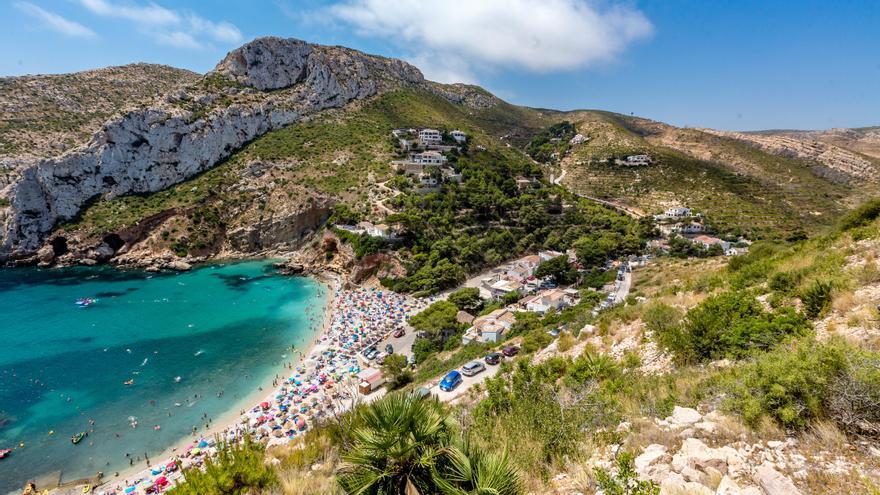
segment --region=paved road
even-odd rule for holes
[[[616,294],[615,303],[623,303],[628,296],[631,288],[632,282],[632,271],[627,271],[624,275],[624,280],[620,281],[620,283],[617,289]]]
[[[438,381],[443,379],[441,378],[437,380],[437,385],[430,386],[430,391],[438,397],[441,402],[449,402],[463,395],[476,384],[484,382],[487,378],[494,377],[500,369],[500,365],[487,365],[483,362],[486,367],[486,370],[472,377],[463,376],[463,381],[458,387],[448,392],[440,390]],[[459,372],[462,369],[458,368]]]

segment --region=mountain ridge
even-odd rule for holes
[[[494,143],[522,149],[540,129],[568,118],[593,140],[573,148],[557,163],[545,164],[548,173],[566,171],[564,184],[575,192],[650,212],[674,203],[691,203],[713,215],[722,229],[744,229],[757,238],[823,227],[844,210],[835,203],[851,205],[872,192],[878,166],[870,155],[846,149],[840,134],[869,152],[874,144],[871,128],[809,136],[852,159],[863,160],[861,172],[854,174],[839,167],[839,156],[830,156],[826,165],[814,156],[791,156],[786,149],[761,149],[748,134],[724,135],[725,131],[674,127],[660,122],[597,110],[560,111],[511,105],[478,86],[460,84],[446,85],[425,80],[418,69],[406,63],[341,47],[313,45],[296,39],[260,38],[230,52],[212,71],[200,76],[183,71],[177,84],[165,83],[149,103],[132,103],[133,110],[116,109],[119,114],[92,131],[91,140],[72,150],[37,146],[24,159],[0,148],[0,163],[5,171],[0,177],[0,258],[33,263],[68,251],[60,240],[58,252],[50,253],[51,237],[63,224],[77,225],[92,205],[128,195],[150,195],[186,183],[240,153],[254,139],[311,119],[333,122],[333,111],[358,111],[362,103],[403,87],[439,97],[436,104],[408,92],[424,105],[452,104],[462,116],[452,119],[483,134]],[[638,170],[603,167],[598,176],[583,164],[617,154],[651,150],[659,156],[659,168]],[[310,197],[320,206],[300,228],[293,228],[281,241],[301,238],[302,233],[319,228],[339,194],[303,183],[304,189],[296,197]],[[89,256],[102,261],[122,253],[98,239]],[[404,106],[394,106],[398,121],[432,126],[431,120],[418,117]],[[800,196],[807,191],[824,191],[816,201],[803,203],[811,209],[799,211]],[[699,197],[683,193],[679,186],[698,176],[704,178],[688,187],[706,193]],[[255,163],[255,169],[274,170],[291,166],[283,161]],[[367,173],[367,169],[327,171],[326,179],[351,173]],[[755,209],[736,198],[751,193],[761,205]],[[368,151],[371,164],[387,160],[386,152]],[[150,233],[135,227],[136,235],[122,243],[139,242]],[[717,191],[731,204],[720,208],[711,191]],[[764,217],[752,228],[742,221],[747,216]],[[87,121],[77,132],[82,136],[94,122]],[[216,248],[197,252],[216,256]],[[340,143],[325,143],[331,147],[346,148]],[[321,167],[339,167],[336,160]],[[109,230],[104,236],[117,236],[121,233]],[[844,191],[843,182],[851,185],[852,191]],[[245,255],[254,246],[244,243]],[[599,147],[604,135],[611,140]],[[802,142],[786,134],[785,140]],[[364,130],[350,129],[364,137]]]

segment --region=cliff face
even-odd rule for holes
[[[208,169],[249,141],[267,132],[301,120],[323,110],[339,107],[395,87],[422,84],[423,78],[419,70],[400,61],[370,56],[348,49],[311,45],[298,40],[273,38],[260,38],[233,51],[198,85],[193,86],[107,122],[88,144],[57,158],[37,161],[19,167],[7,199],[9,206],[0,206],[0,260],[29,256],[39,249],[48,233],[60,222],[73,219],[90,199],[159,191]]]

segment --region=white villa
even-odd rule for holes
[[[460,143],[464,143],[467,139],[467,135],[462,131],[456,129],[450,132],[450,136],[457,142]]]
[[[472,326],[467,330],[462,338],[462,343],[467,344],[474,341],[481,342],[497,342],[505,332],[511,328],[515,321],[515,313],[505,308],[501,308],[493,311],[486,315],[475,318],[472,323]]]
[[[442,135],[439,130],[433,129],[421,129],[418,134],[418,138],[422,145],[439,144],[442,140]]]
[[[447,159],[444,155],[437,151],[425,151],[420,153],[411,153],[409,156],[409,161],[414,164],[433,165],[441,165],[446,163]]]
[[[627,156],[623,159],[615,159],[615,163],[618,165],[629,166],[639,166],[650,165],[652,162],[651,158],[645,154],[641,154],[639,155],[633,155]]]
[[[578,290],[573,289],[557,289],[545,290],[519,300],[519,304],[528,311],[543,314],[552,309],[557,310],[576,305],[580,299]]]

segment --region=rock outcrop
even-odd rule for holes
[[[0,260],[30,256],[40,249],[48,233],[60,222],[74,219],[91,198],[156,192],[187,179],[211,167],[251,140],[265,133],[304,119],[323,110],[342,107],[355,100],[367,98],[389,89],[424,83],[419,70],[400,61],[371,56],[350,49],[312,45],[295,39],[259,38],[229,53],[196,89],[179,92],[106,123],[87,145],[54,159],[43,160],[20,168],[17,180],[9,186],[9,206],[0,209]]]

